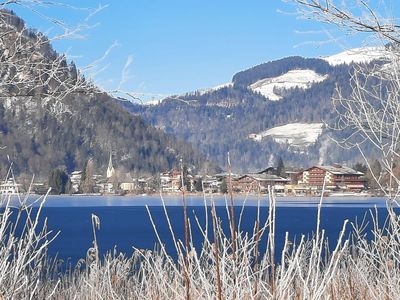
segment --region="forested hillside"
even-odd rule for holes
[[[230,152],[235,169],[239,171],[256,170],[275,163],[280,156],[287,164],[302,166],[318,163],[343,162],[353,162],[361,159],[354,152],[341,149],[328,137],[329,131],[322,123],[332,123],[335,117],[331,101],[336,87],[340,87],[343,93],[350,93],[351,89],[349,83],[353,64],[341,64],[334,66],[322,59],[310,59],[299,57],[290,57],[280,60],[266,63],[235,74],[231,84],[222,88],[212,89],[207,92],[196,92],[164,99],[157,105],[141,105],[128,102],[121,102],[123,106],[133,113],[141,116],[150,123],[165,131],[196,145],[208,158],[214,159],[222,166],[226,166],[226,154]],[[271,136],[257,140],[250,137],[277,126],[296,123],[307,124],[321,124],[322,132],[317,139],[304,146],[294,147],[292,141],[295,137],[285,137],[284,132],[279,138]],[[274,79],[293,70],[301,70],[317,75],[324,79],[320,82],[309,82],[305,83],[294,82],[284,83]],[[252,88],[254,83],[265,80],[260,83],[267,93],[275,93],[280,101],[272,101],[266,96]],[[311,137],[305,136],[305,141]]]
[[[44,177],[55,167],[65,168],[68,172],[81,168],[89,158],[93,158],[97,172],[104,172],[112,149],[115,167],[139,173],[153,173],[167,170],[179,164],[179,159],[183,158],[185,163],[198,169],[205,165],[203,158],[186,143],[178,140],[151,126],[145,124],[140,116],[133,116],[116,104],[114,99],[101,91],[81,75],[73,63],[68,63],[67,59],[53,50],[47,38],[42,34],[26,28],[22,20],[9,11],[0,10],[0,30],[2,34],[0,38],[0,144],[2,148],[0,158],[0,167],[3,174],[12,161],[16,173],[34,174]]]

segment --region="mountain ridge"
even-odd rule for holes
[[[153,174],[179,166],[181,157],[188,166],[197,170],[212,164],[205,162],[204,158],[188,144],[145,123],[141,117],[132,115],[117,105],[113,97],[103,92],[92,83],[84,78],[73,62],[68,63],[66,57],[55,52],[47,38],[39,32],[26,28],[23,20],[10,11],[0,9],[0,29],[3,33],[0,42],[0,90],[2,94],[0,98],[0,145],[5,148],[0,159],[1,173],[5,173],[11,161],[16,174],[35,174],[40,177],[45,177],[53,168],[65,168],[69,173],[75,169],[81,169],[89,158],[93,159],[97,172],[105,171],[111,150],[115,164],[123,171],[141,174]]]
[[[306,58],[294,56],[264,63],[234,74],[232,82],[207,92],[197,91],[178,96],[168,97],[154,105],[144,105],[124,103],[125,108],[132,113],[142,116],[147,122],[167,132],[198,146],[201,152],[208,157],[217,161],[222,167],[226,167],[226,153],[230,152],[232,161],[237,171],[258,170],[281,157],[289,164],[297,166],[304,166],[315,163],[345,162],[362,161],[355,151],[346,151],[338,148],[327,136],[333,132],[326,127],[315,142],[298,151],[288,143],[276,142],[272,136],[256,141],[249,136],[281,126],[298,123],[317,124],[334,121],[335,116],[331,104],[331,99],[335,94],[336,87],[340,87],[344,94],[352,92],[349,84],[354,64],[351,59],[344,59],[346,53],[342,52],[343,63],[330,64],[326,58]],[[312,80],[304,85],[297,84],[290,88],[272,87],[273,93],[279,95],[279,99],[269,99],[263,94],[252,89],[251,85],[262,80],[276,78],[294,70],[312,70],[324,80]],[[377,63],[376,55],[369,59],[364,52],[361,62],[367,64]]]

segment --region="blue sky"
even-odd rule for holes
[[[44,14],[63,20],[67,24],[75,25],[84,23],[90,26],[81,32],[82,36],[76,38],[53,42],[57,52],[67,52],[70,58],[76,61],[78,67],[83,67],[100,58],[109,50],[108,55],[98,63],[96,69],[91,71],[94,75],[94,81],[107,90],[119,88],[126,91],[154,94],[177,94],[218,85],[230,81],[234,73],[264,62],[292,55],[312,57],[337,53],[346,48],[361,46],[363,42],[362,37],[349,36],[325,24],[298,19],[293,13],[294,7],[279,0],[230,1],[224,0],[215,1],[153,0],[115,0],[110,2],[78,1],[63,1],[75,7],[104,7],[101,11],[87,19],[88,11],[68,8],[49,8],[39,10]],[[14,8],[18,14],[26,20],[28,25],[52,36],[58,31],[53,24],[34,14],[28,9]],[[331,43],[332,39],[339,40]]]

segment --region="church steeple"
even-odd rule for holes
[[[110,149],[110,154],[108,166],[107,171],[107,178],[109,178],[113,176],[115,172],[112,162],[112,152]]]

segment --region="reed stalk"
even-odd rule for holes
[[[235,220],[234,201],[232,183],[232,171],[229,152],[228,153],[228,160],[227,158],[228,166],[228,182],[229,182],[228,186],[230,198],[230,211],[231,217],[230,215],[231,221],[231,227],[232,247],[232,257],[235,262],[236,256],[236,237]]]
[[[184,173],[182,159],[181,162],[181,183],[182,203],[184,215],[184,235],[185,243],[184,274],[185,278],[186,294],[186,299],[189,300],[190,298],[190,278],[188,273],[189,263],[189,237],[188,220],[187,209],[185,192],[184,177]]]
[[[214,249],[214,253],[216,272],[216,282],[217,298],[218,300],[222,300],[222,290],[221,277],[220,271],[219,250],[219,238],[217,232],[218,231],[217,224],[217,216],[215,207],[215,203],[212,200],[212,219],[213,227]]]

